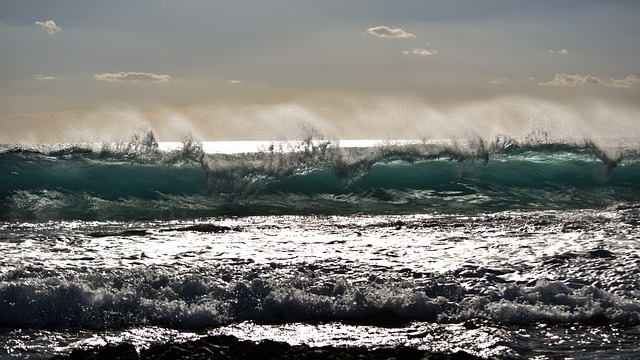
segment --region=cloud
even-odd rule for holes
[[[607,84],[608,85],[613,87],[622,88],[632,88],[640,86],[640,79],[638,76],[634,75],[630,75],[623,79],[611,79],[611,83]]]
[[[403,51],[403,54],[408,55],[410,54],[422,56],[427,56],[434,55],[438,53],[437,51],[432,49],[416,48],[411,48],[413,49],[407,51]]]
[[[563,74],[557,73],[552,81],[538,84],[541,86],[571,86],[569,87],[582,86],[596,84],[604,84],[599,78],[589,75],[584,76],[582,75],[575,75]]]
[[[98,74],[94,75],[94,79],[102,81],[127,82],[145,82],[160,83],[169,82],[172,78],[168,75],[160,75],[151,73],[133,72],[121,72],[119,73],[108,73]]]
[[[367,29],[368,34],[378,37],[383,38],[408,38],[415,37],[415,35],[407,32],[400,28],[392,29],[386,26],[380,26],[374,27]]]
[[[49,35],[53,35],[58,32],[62,31],[62,29],[52,20],[48,20],[43,22],[36,21],[35,24],[39,26],[42,29]]]
[[[508,79],[504,78],[500,78],[502,79],[492,80],[490,80],[489,83],[493,85],[497,85],[502,84],[508,82]]]
[[[594,76],[588,75],[578,75],[556,74],[553,80],[541,83],[538,85],[545,86],[562,86],[573,87],[589,85],[603,85],[612,87],[628,89],[631,88],[640,87],[640,77],[631,74],[623,79],[610,79],[610,82],[605,82]]]
[[[49,76],[41,74],[34,74],[33,77],[38,80],[53,80],[56,78],[53,76]]]
[[[566,49],[561,49],[559,50],[549,50],[549,53],[562,55],[566,55],[570,52]]]
[[[243,82],[239,80],[230,79],[226,79],[219,76],[218,75],[217,79],[226,83],[233,85],[238,85],[243,84]]]

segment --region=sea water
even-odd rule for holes
[[[410,346],[435,352],[451,353],[461,350],[486,358],[631,358],[640,356],[640,155],[632,143],[605,148],[589,140],[571,141],[480,139],[469,141],[330,141],[206,143],[157,143],[151,133],[123,143],[95,144],[4,145],[0,149],[0,358],[31,359],[69,353],[73,349],[126,341],[141,349],[156,343],[194,339],[211,334],[229,334],[252,340],[270,339],[314,346]]]

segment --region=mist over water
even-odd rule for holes
[[[350,139],[411,140],[453,139],[466,140],[474,138],[493,139],[498,136],[520,139],[543,134],[552,142],[590,140],[602,147],[618,145],[621,140],[633,140],[640,137],[639,108],[628,103],[586,98],[567,100],[552,100],[522,96],[499,97],[487,100],[437,105],[412,97],[350,97],[336,98],[319,96],[311,99],[287,102],[246,105],[228,102],[213,105],[182,108],[172,108],[159,105],[154,108],[137,109],[129,106],[105,108],[100,111],[80,111],[16,116],[5,119],[8,126],[0,137],[2,143],[47,143],[126,142],[132,134],[153,130],[158,141],[278,140],[296,141],[311,137],[332,140]]]

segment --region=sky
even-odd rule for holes
[[[640,1],[546,0],[532,1],[500,0],[347,0],[226,0],[164,0],[58,1],[0,0],[0,143],[110,140],[124,138],[143,129],[152,129],[160,140],[276,140],[315,136],[330,138],[421,138],[451,136],[464,132],[486,137],[501,133],[520,137],[537,130],[587,136],[608,131],[613,135],[640,136],[637,120],[640,109]]]

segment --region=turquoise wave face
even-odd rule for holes
[[[146,199],[155,199],[167,195],[207,193],[207,185],[205,176],[200,167],[194,165],[180,166],[159,166],[155,164],[140,164],[121,162],[108,162],[83,159],[61,159],[50,160],[46,159],[42,161],[27,161],[7,166],[10,171],[2,174],[2,188],[0,192],[6,196],[19,191],[58,191],[70,194],[75,193],[82,193],[94,195],[109,200],[131,197]]]
[[[13,149],[0,153],[0,219],[146,219],[240,215],[283,214],[418,213],[428,211],[486,211],[529,208],[543,209],[605,207],[640,202],[640,159],[636,153],[621,154],[614,160],[592,145],[549,144],[530,146],[488,146],[481,144],[465,148],[428,144],[358,148],[344,148],[308,143],[294,151],[276,152],[271,150],[239,154],[205,154],[200,147],[189,143],[179,150],[163,152],[154,146],[121,149],[96,150],[74,147],[53,151]]]

